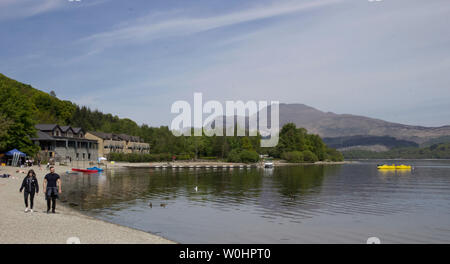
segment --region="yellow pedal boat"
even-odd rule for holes
[[[380,169],[394,170],[403,169],[410,169],[408,170],[412,169],[412,166],[410,165],[394,165],[396,164],[389,165],[386,164],[382,165],[378,165],[377,168]]]

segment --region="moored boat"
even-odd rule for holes
[[[95,173],[99,172],[97,170],[81,169],[72,168],[72,171],[74,171],[86,173]]]
[[[89,170],[95,170],[100,171],[104,171],[104,169],[100,168],[95,166],[95,167],[86,168]]]
[[[264,163],[264,168],[273,168],[274,165],[273,162],[269,161],[265,162]]]
[[[265,159],[263,164],[264,168],[273,168],[274,164],[272,158],[267,158]]]
[[[381,165],[377,165],[377,168],[380,169],[394,170],[401,169],[410,169],[408,170],[412,169],[412,166],[410,165],[403,165],[405,164],[397,165],[394,164],[390,165],[385,164]]]

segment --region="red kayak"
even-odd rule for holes
[[[95,173],[99,172],[97,170],[81,169],[72,168],[72,171],[87,173]]]

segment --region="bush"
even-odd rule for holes
[[[201,156],[203,157],[200,157],[201,160],[217,160],[217,157]]]
[[[256,151],[252,150],[243,150],[240,154],[240,161],[242,162],[249,163],[253,163],[259,161],[259,155]]]
[[[306,151],[303,151],[303,160],[306,162],[314,162],[318,161],[318,157],[312,152],[308,150],[304,150]]]
[[[190,160],[192,158],[190,154],[180,154],[178,155],[174,155],[176,158],[176,160]]]
[[[328,160],[336,162],[337,161],[343,161],[344,159],[343,154],[338,151],[334,149],[330,148],[328,149],[327,150],[326,157]]]
[[[238,149],[234,149],[232,150],[228,153],[227,160],[229,162],[240,162],[241,159],[240,154]]]
[[[296,163],[302,162],[304,161],[304,157],[302,152],[298,151],[293,151],[291,152],[285,152],[282,154],[282,158],[289,162]]]

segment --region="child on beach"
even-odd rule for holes
[[[35,174],[34,170],[29,170],[27,174],[23,180],[20,190],[21,193],[24,188],[24,198],[26,209],[25,207],[25,212],[29,212],[27,211],[33,212],[33,207],[34,195],[39,192],[39,188],[38,181]],[[30,210],[28,207],[28,195],[30,198]]]

